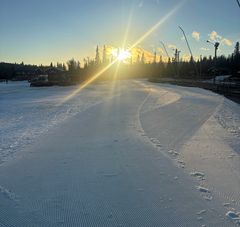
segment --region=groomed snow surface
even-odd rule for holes
[[[30,144],[42,134],[46,133],[52,127],[59,124],[69,118],[89,108],[90,107],[100,103],[109,95],[107,89],[103,85],[99,84],[97,90],[91,86],[86,89],[76,97],[66,102],[64,100],[75,91],[76,87],[71,87],[63,88],[59,87],[41,88],[30,88],[28,82],[12,82],[8,84],[0,83],[0,104],[1,108],[0,115],[0,163],[14,156],[17,151]],[[114,95],[118,94],[116,91]]]
[[[92,84],[71,99],[67,99],[78,87],[64,87],[32,88],[25,82],[0,83],[0,226],[170,226],[240,226],[240,106],[216,94],[202,89],[155,84],[142,80],[130,81],[106,82]]]

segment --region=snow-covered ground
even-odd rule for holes
[[[220,76],[216,76],[215,79],[215,83],[225,83],[223,82],[231,77],[231,75],[222,75]],[[208,79],[210,80],[206,80],[203,82],[214,83],[214,79]]]
[[[150,127],[147,135],[151,135],[151,141],[164,149],[169,155],[183,171],[193,177],[196,181],[196,187],[202,194],[203,198],[210,201],[216,199],[220,201],[227,211],[226,215],[232,212],[238,215],[236,219],[239,224],[240,208],[240,105],[233,102],[232,101],[211,92],[196,88],[192,88],[178,87],[170,85],[164,85],[165,92],[176,93],[181,97],[174,105],[165,108],[173,108],[177,110],[166,111],[167,116],[164,117],[165,111],[155,105],[160,119],[164,119],[167,121],[152,127],[154,123],[149,125],[149,113],[145,116],[144,112],[141,112],[143,125],[146,120],[145,131]],[[147,84],[155,90],[157,85]],[[166,135],[170,140],[166,139],[162,140],[166,131]],[[151,100],[154,92],[147,98]],[[195,127],[197,128],[191,133],[188,132]],[[178,136],[176,133],[180,128],[181,131]],[[171,130],[173,120],[175,127]],[[183,134],[186,129],[186,135]],[[191,112],[190,116],[187,111]],[[164,128],[163,132],[160,131]]]
[[[202,226],[238,226],[240,215],[240,111],[239,105],[209,91],[201,89],[155,84],[141,80],[142,81],[119,81],[114,85],[110,82],[91,85],[72,99],[63,102],[77,87],[30,88],[26,82],[0,84],[0,136],[1,140],[0,159],[3,163],[0,167],[0,226]]]
[[[26,146],[33,143],[36,138],[42,134],[46,133],[51,128],[94,105],[100,103],[105,100],[119,94],[117,92],[109,94],[108,90],[106,89],[105,85],[98,84],[98,88],[97,90],[90,86],[72,99],[64,103],[65,98],[73,92],[76,88],[76,86],[68,87],[58,87],[36,88],[30,87],[28,82],[9,82],[8,84],[0,83],[0,105],[1,109],[0,114],[0,163],[5,161],[6,159],[11,158],[20,150]]]

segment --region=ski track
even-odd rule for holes
[[[187,178],[192,180],[194,190],[201,196],[203,200],[208,200],[209,205],[206,209],[202,206],[196,214],[196,226],[238,226],[238,220],[230,220],[228,211],[239,213],[240,209],[240,196],[234,192],[227,192],[222,188],[218,189],[217,181],[215,186],[209,179],[211,174],[208,169],[195,168],[196,161],[203,160],[201,155],[195,157],[189,149],[195,145],[196,141],[201,144],[202,134],[202,129],[209,139],[213,133],[217,132],[214,138],[220,135],[216,130],[209,133],[208,126],[217,122],[224,130],[224,138],[226,142],[230,142],[230,147],[235,150],[236,154],[231,150],[227,154],[221,151],[220,155],[221,163],[225,163],[224,158],[227,159],[226,172],[228,175],[232,170],[235,174],[239,174],[239,169],[235,169],[239,162],[238,150],[235,138],[239,138],[240,134],[239,107],[227,101],[200,89],[183,89],[172,86],[159,86],[143,81],[134,81],[130,86],[135,89],[140,86],[144,89],[145,93],[143,101],[139,104],[135,118],[129,127],[134,129],[144,143],[152,146],[156,152],[156,159],[162,160],[166,159],[180,170],[174,175],[169,176],[174,181],[181,182],[182,172]],[[97,203],[88,206],[79,199],[75,201],[70,198],[65,198],[62,192],[48,195],[49,199],[39,197],[33,201],[23,201],[31,207],[25,207],[23,212],[17,213],[14,210],[11,223],[21,223],[21,226],[135,226],[140,226],[137,220],[133,220],[129,219],[129,212],[135,214],[134,210],[129,210],[121,214],[112,207],[112,201],[100,201],[96,199]],[[196,123],[196,128],[201,125],[198,130],[194,130],[190,138],[182,137],[187,140],[179,145],[178,140],[173,140],[171,144],[166,148],[162,140],[149,134],[145,129],[142,123],[143,117],[148,113],[160,111],[168,106],[172,106],[184,99],[189,97],[206,98],[210,100],[219,99],[219,103],[216,107],[214,112],[210,114],[206,113],[200,121]],[[121,96],[128,83],[125,82],[123,88],[113,95],[112,92],[108,93],[108,97],[100,100],[93,99],[87,105],[79,104],[73,108],[68,106],[61,114],[59,112],[51,114],[50,118],[44,118],[42,124],[48,124],[48,127],[42,128],[37,125],[35,130],[30,128],[36,125],[30,124],[20,137],[17,133],[14,138],[16,142],[14,145],[9,136],[13,131],[12,124],[22,120],[22,116],[19,116],[13,120],[6,122],[10,133],[1,140],[1,145],[5,144],[4,147],[0,147],[0,153],[2,161],[6,161],[8,157],[14,155],[17,150],[23,149],[33,143],[39,135],[45,134],[55,125],[59,127],[62,123],[82,112],[99,105],[108,103],[110,100]],[[135,170],[131,167],[125,168],[120,167],[110,171],[103,171],[99,172],[101,179],[105,179],[106,183],[122,177],[123,174],[134,176],[130,169]],[[21,197],[5,187],[0,186],[0,194],[17,205],[21,205]],[[179,216],[177,221],[170,223],[175,223],[174,226],[191,226],[193,214],[189,214],[189,218]],[[208,225],[209,220],[204,217],[207,215],[213,215],[218,216],[222,220],[224,224],[213,225],[213,223]],[[141,207],[137,216],[140,220],[144,215],[147,218],[145,223],[152,223],[150,212]],[[175,199],[166,194],[162,196],[166,210],[170,210],[171,204]],[[170,226],[168,217],[163,217],[161,226]],[[181,109],[175,114],[176,118],[180,112],[184,113],[189,106],[190,110],[192,105],[185,105],[186,109]],[[140,185],[136,189],[137,193],[145,193],[145,188]],[[91,193],[86,192],[86,198],[81,196],[83,201],[91,200]],[[10,214],[1,209],[0,213],[1,217],[9,217]],[[8,221],[3,221],[0,226],[18,226],[9,224]],[[137,179],[127,183],[135,187],[138,183]],[[155,208],[161,205],[157,200],[150,205]],[[67,169],[68,157],[65,153],[66,158],[62,164]],[[46,99],[41,100],[35,100],[36,104],[46,103]],[[88,218],[98,210],[97,218]],[[159,175],[168,178],[168,173],[160,172]],[[122,155],[119,160],[133,158]],[[5,120],[0,118],[0,125],[3,126]],[[73,193],[77,195],[77,188],[72,188]],[[113,143],[119,143],[119,138],[116,138]],[[4,130],[0,130],[0,135],[4,134],[5,126]],[[31,211],[31,219],[29,219],[28,212]],[[8,90],[0,93],[9,94]],[[53,96],[53,100],[48,100],[55,102],[56,100]],[[24,141],[23,145],[17,141]],[[195,158],[190,160],[191,154]],[[95,182],[94,184],[98,185],[101,182]],[[101,91],[101,93],[106,95],[106,92]],[[32,100],[28,104],[33,105]],[[38,112],[37,106],[34,112]],[[29,172],[29,180],[32,176]],[[12,182],[8,188],[12,188]],[[8,208],[8,202],[4,203]],[[60,171],[55,170],[58,175]],[[209,208],[215,205],[218,207]],[[14,92],[18,93],[18,88]],[[222,203],[222,208],[218,205]],[[170,147],[175,144],[178,146]],[[69,185],[70,188],[75,185]],[[38,214],[41,209],[41,215]],[[75,105],[74,101],[71,105]],[[140,176],[136,173],[136,177]],[[220,209],[222,213],[219,214]]]
[[[5,162],[19,155],[22,150],[36,141],[38,137],[48,132],[52,128],[82,112],[109,99],[120,95],[120,92],[113,94],[106,93],[101,87],[102,85],[98,85],[100,88],[100,92],[96,93],[90,88],[84,91],[84,95],[79,94],[70,101],[59,106],[65,96],[74,91],[75,87],[70,88],[64,88],[60,89],[55,87],[48,89],[44,92],[37,88],[29,88],[29,85],[25,82],[15,82],[12,86],[10,82],[10,88],[0,91],[3,96],[0,100],[0,105],[5,108],[0,113],[0,164]],[[19,100],[15,98],[16,94],[13,93],[17,93],[20,97]],[[0,84],[0,88],[5,85]],[[25,98],[20,98],[22,94]],[[15,89],[11,89],[11,87],[16,87]],[[10,100],[6,99],[10,96]]]
[[[205,173],[199,172],[198,173],[196,169],[195,172],[190,172],[190,175],[197,180],[196,183],[200,185],[195,187],[199,190],[204,199],[211,201],[216,195],[224,203],[228,202],[229,206],[228,205],[226,211],[233,211],[240,212],[240,193],[238,189],[238,193],[229,191],[225,191],[218,188],[211,183],[206,180],[207,176]],[[228,134],[231,133],[231,135],[227,137],[230,138],[234,137],[239,138],[240,136],[240,109],[238,105],[222,97],[221,100],[214,113],[205,120],[207,121],[203,125],[208,123],[208,119],[216,119],[221,126],[226,130]],[[148,100],[151,96],[152,89],[150,84],[148,87],[149,93],[140,107],[138,113],[138,130],[143,136],[148,138],[148,142],[152,143],[164,156],[176,161],[175,163],[179,168],[183,168],[185,173],[189,173],[190,169],[186,168],[186,164],[184,160],[179,159],[179,154],[182,159],[185,159],[181,152],[172,150],[166,152],[166,150],[162,149],[161,141],[155,138],[148,137],[141,124],[140,115],[144,114],[149,111],[144,110],[142,111],[144,105]],[[235,172],[235,179],[233,177],[232,182],[236,179],[239,186],[235,185],[235,189],[240,188],[240,179],[239,177],[240,167],[236,170],[231,168],[231,166],[227,166],[228,170]],[[238,154],[234,154],[231,156],[227,156],[230,158],[237,156],[236,165],[240,166],[239,165],[240,160]],[[179,96],[177,99],[168,100],[165,105],[169,105],[179,100],[180,98]],[[240,153],[239,144],[238,144],[234,144],[235,152]],[[156,106],[151,108],[148,107],[148,109],[153,110],[158,108]],[[163,96],[169,93],[169,91],[162,94]],[[193,168],[194,164],[189,168]],[[160,94],[159,98],[163,97]],[[184,94],[189,93],[185,91]],[[233,140],[236,143],[236,139]],[[142,86],[146,87],[145,85]]]

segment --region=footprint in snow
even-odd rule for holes
[[[240,218],[239,214],[236,213],[232,211],[228,211],[226,214],[227,217],[234,221],[237,221],[237,224],[240,224]]]
[[[199,221],[202,221],[204,219],[201,217],[197,217],[198,222]]]
[[[206,175],[202,172],[191,172],[190,175],[196,177],[203,177]]]
[[[208,201],[212,201],[213,197],[212,198],[211,191],[210,190],[206,188],[201,186],[197,186],[197,190],[199,190],[202,194],[204,199]]]
[[[13,201],[17,201],[17,196],[12,192],[5,188],[1,186],[0,187],[0,193],[2,194],[7,198]]]
[[[230,206],[230,203],[224,203],[223,206],[226,207]]]
[[[209,193],[212,192],[208,189],[201,186],[198,186],[197,189],[201,192],[205,193]]]
[[[206,195],[208,196],[203,196],[204,199],[208,201],[212,201],[213,197],[210,195]]]
[[[201,215],[206,213],[206,210],[202,210],[198,212],[197,211],[197,215]]]
[[[204,179],[205,175],[203,172],[191,172],[190,175],[199,179],[200,180],[205,180],[205,177]]]

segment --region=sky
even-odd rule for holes
[[[125,42],[124,48],[128,48],[134,45],[136,52],[143,51],[148,57],[156,51],[159,56],[167,57],[160,42],[164,42],[170,56],[173,56],[173,49],[178,48],[181,52],[181,57],[186,58],[190,55],[182,34],[178,26],[182,26],[186,33],[195,57],[214,55],[214,47],[205,41],[209,39],[213,42],[219,41],[221,43],[219,51],[219,55],[228,55],[232,53],[236,42],[240,40],[240,29],[239,25],[240,17],[240,9],[235,0],[137,0],[17,0],[0,0],[0,62],[15,62],[19,63],[23,61],[25,64],[48,65],[52,62],[55,64],[58,62],[67,62],[69,59],[74,58],[82,62],[85,57],[94,57],[97,45],[102,49],[103,45],[116,48],[122,48]]]

